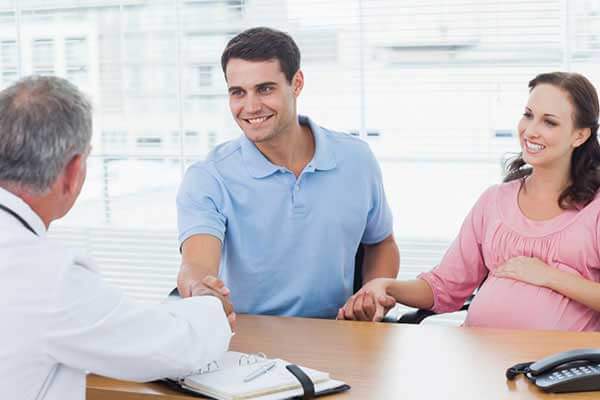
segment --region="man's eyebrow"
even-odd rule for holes
[[[266,86],[274,86],[278,84],[275,82],[263,82],[256,85],[255,84],[255,88],[258,88]]]
[[[228,92],[231,92],[237,90],[242,90],[242,88],[238,86],[232,86],[228,88]]]

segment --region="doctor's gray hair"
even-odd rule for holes
[[[22,79],[0,92],[0,184],[23,189],[36,194],[43,194],[48,191],[69,161],[76,155],[85,153],[91,142],[92,127],[91,104],[84,94],[75,86],[62,78],[47,76],[30,76]]]

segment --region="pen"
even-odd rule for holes
[[[274,361],[271,363],[263,366],[252,372],[247,376],[245,377],[243,381],[245,382],[249,382],[266,373],[275,367],[278,361]]]

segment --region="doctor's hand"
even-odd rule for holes
[[[221,300],[226,315],[233,330],[235,323],[236,315],[234,311],[233,306],[229,299],[230,291],[225,285],[223,281],[212,275],[206,275],[199,279],[194,277],[189,268],[182,266],[177,279],[179,293],[182,298],[193,296],[213,295]]]
[[[363,286],[357,293],[350,297],[344,306],[339,309],[336,319],[368,321],[378,322],[382,320],[385,315],[396,303],[395,298],[387,294],[387,288],[389,280],[384,278],[379,278],[372,280]]]
[[[224,295],[219,291],[211,288],[207,286],[203,286],[195,288],[192,292],[192,296],[212,296],[216,297],[221,301],[223,308],[228,320],[232,330],[233,331],[235,327],[236,315],[233,305],[230,301],[229,297]],[[222,282],[216,278],[210,277],[220,282],[219,287]]]

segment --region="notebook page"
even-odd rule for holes
[[[220,399],[244,399],[292,389],[300,388],[300,383],[285,367],[289,362],[278,359],[219,371],[213,373],[190,376],[183,381],[185,385],[201,393]],[[249,382],[244,382],[244,379],[252,372],[264,365],[273,361],[277,361],[276,366],[266,373]],[[329,374],[319,371],[304,367],[300,367],[309,376],[314,383],[323,382],[329,380]]]
[[[249,356],[248,354],[239,352],[231,351],[227,351],[229,352],[224,353],[223,357],[217,361],[218,367],[216,370],[235,368],[240,367],[240,360],[244,358]]]
[[[256,362],[261,362],[265,360],[264,355],[248,354],[240,352],[228,351],[218,360],[214,360],[208,363],[197,370],[185,376],[180,377],[179,379],[183,379],[190,376],[201,374],[213,373],[220,370],[224,370],[238,367],[245,364],[252,364]]]

